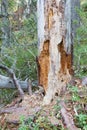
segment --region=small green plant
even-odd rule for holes
[[[41,129],[48,130],[57,130],[59,128],[56,126],[51,124],[51,121],[50,123],[48,118],[43,116],[44,117],[39,116],[41,117],[38,117],[37,121],[36,119],[36,124],[37,122],[39,126],[39,130]]]
[[[82,130],[87,130],[87,115],[85,114],[81,114],[83,113],[80,114],[75,117],[76,125],[80,128],[82,128]]]
[[[0,92],[0,104],[4,104],[4,105],[11,102],[12,100],[13,98],[14,100],[15,95],[16,97],[17,91],[16,90],[8,89],[9,90],[5,89],[1,89]]]
[[[20,118],[20,123],[21,123],[18,130],[28,130],[28,126],[27,125],[26,126],[24,122],[25,118],[26,117],[22,116]]]
[[[38,124],[36,122],[35,124],[32,118],[28,118],[26,121],[24,116],[21,116],[20,119],[20,125],[18,130],[33,130],[31,129],[35,130],[39,130]]]
[[[61,106],[56,104],[54,107],[55,111],[60,111],[61,107]]]
[[[71,102],[72,100],[75,104],[77,109],[77,115],[75,115],[75,123],[77,127],[82,129],[83,130],[87,130],[87,115],[85,109],[83,109],[83,105],[86,104],[86,98],[87,96],[85,96],[86,94],[85,95],[86,90],[85,87],[81,88],[76,87],[78,86],[73,86],[69,85],[68,88],[69,91],[71,95]]]
[[[68,89],[71,93],[72,97],[72,101],[75,101],[73,102],[78,101],[80,100],[80,98],[78,92],[78,88],[79,87],[75,86],[68,85]]]
[[[74,94],[72,96],[72,101],[75,101],[73,102],[78,101],[80,100],[80,99],[78,95]]]
[[[29,117],[26,121],[23,115],[22,117],[21,115],[20,120],[20,125],[18,130],[65,130],[61,124],[59,125],[54,125],[50,122],[49,121],[47,117],[41,116],[35,118],[37,119],[34,120],[30,118]]]

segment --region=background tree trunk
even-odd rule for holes
[[[73,44],[72,31],[72,14],[71,7],[72,9],[72,4],[71,0],[55,0],[51,1],[47,0],[38,0],[37,6],[38,8],[38,50],[39,50],[38,55],[38,64],[39,80],[40,86],[41,84],[44,88],[46,93],[46,95],[44,99],[44,103],[47,104],[53,99],[56,92],[60,93],[62,89],[70,80],[73,74],[72,63],[72,48]]]
[[[3,35],[2,36],[2,48],[5,46],[10,46],[11,42],[10,44],[11,39],[11,35],[10,26],[8,15],[8,0],[2,0],[1,5],[1,13],[3,17],[2,16],[2,21],[3,25],[2,30]],[[2,51],[3,51],[3,50],[2,49]]]
[[[74,38],[78,38],[78,37],[76,37],[76,28],[78,28],[80,26],[80,18],[78,14],[78,9],[80,9],[80,0],[73,0],[73,1],[71,1],[72,6],[71,6],[71,13],[72,13],[72,16],[71,17],[72,17],[71,23],[72,22],[72,37],[73,37],[73,40],[74,40]],[[78,39],[79,40],[79,39]],[[74,41],[73,41],[74,42]]]

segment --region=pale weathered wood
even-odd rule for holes
[[[4,88],[9,89],[10,88],[15,89],[16,88],[11,78],[1,75],[0,76],[0,89],[6,89]],[[28,86],[28,85],[27,81],[19,81],[18,79],[19,85],[20,83],[21,88],[26,90]]]
[[[18,92],[19,92],[21,97],[23,98],[24,97],[24,93],[16,77],[14,72],[12,72],[14,71],[8,68],[8,67],[1,64],[0,65],[0,69],[2,69],[6,71],[10,76],[15,86],[18,90]]]
[[[73,42],[72,35],[71,23],[72,25],[71,19],[72,21],[72,15],[71,6],[72,8],[71,0],[52,0],[54,1],[46,0],[38,0],[37,4],[38,14],[38,55],[38,59],[39,81],[40,85],[42,85],[43,86],[46,93],[46,95],[44,99],[45,104],[48,104],[53,99],[55,94],[58,90],[59,94],[60,92],[65,85],[69,82],[71,78],[73,73],[72,66],[72,46]]]
[[[60,110],[62,117],[64,120],[64,122],[66,126],[68,129],[69,130],[82,130],[78,128],[77,128],[74,123],[73,118],[70,114],[71,113],[67,112],[66,108],[67,110],[67,108],[64,102],[62,101],[61,100],[60,107],[61,105],[61,110]]]

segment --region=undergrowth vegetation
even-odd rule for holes
[[[73,119],[77,128],[80,128],[80,130],[87,130],[87,95],[86,97],[87,91],[87,87],[84,86],[84,87],[72,86],[69,84],[67,87],[67,91],[64,96],[57,100],[57,102],[54,106],[52,111],[50,111],[50,113],[51,119],[54,115],[53,121],[51,122],[50,123],[49,116],[46,116],[42,113],[40,112],[44,111],[43,109],[40,111],[35,115],[30,118],[29,118],[26,120],[22,115],[20,118],[20,122],[19,129],[17,130],[43,130],[41,129],[46,130],[67,130],[66,125],[63,124],[64,122],[60,111],[61,109],[60,103],[63,99],[66,105],[67,109],[73,117]],[[55,117],[57,120],[57,125],[56,122]],[[54,122],[55,122],[55,124],[51,124]]]
[[[32,13],[29,18],[23,21],[23,28],[16,32],[15,31],[12,35],[12,39],[14,35],[13,44],[9,47],[4,47],[2,52],[0,52],[0,63],[1,63],[7,66],[12,69],[16,75],[18,79],[22,80],[31,79],[31,81],[36,81],[37,79],[37,65],[36,61],[37,49],[37,34],[36,21],[35,17],[36,15],[36,11],[35,14]],[[75,40],[74,49],[74,64],[75,76],[79,78],[81,78],[85,76],[87,76],[87,2],[86,5],[83,5],[81,10],[79,12],[81,21],[80,26],[77,31],[77,35]],[[75,125],[82,130],[87,130],[87,87],[83,86],[81,86],[81,88],[78,86],[74,86],[68,85],[67,88],[68,93],[69,91],[69,95],[68,99],[66,96],[65,101],[68,106],[69,102],[71,104],[70,109],[71,113],[73,113],[73,117],[75,122]],[[38,116],[38,114],[34,117],[36,118],[28,118],[26,121],[25,117],[21,116],[20,119],[20,124],[18,130],[67,130],[62,123],[56,126],[57,125],[52,125],[48,118],[43,116],[39,114]],[[5,104],[11,102],[13,98],[17,95],[17,91],[11,90],[0,90],[0,104]],[[60,111],[61,107],[59,105],[60,100],[54,107],[55,113],[56,118],[59,120],[61,119],[63,122],[63,119],[61,117]],[[7,73],[1,70],[0,69],[0,74],[7,76],[8,76]],[[0,47],[2,46],[2,42],[0,39]],[[33,0],[34,4],[36,4],[36,0]],[[0,22],[1,24],[1,20]],[[0,34],[1,36],[1,32]]]
[[[74,116],[73,116],[75,123],[75,125],[79,128],[81,128],[81,130],[86,130],[87,128],[87,88],[85,85],[83,88],[83,86],[79,88],[78,86],[68,86],[68,89],[71,95],[71,99],[69,99],[70,101],[68,102],[72,102],[73,106]]]
[[[68,108],[69,109],[71,114],[73,114],[73,118],[76,126],[82,130],[87,130],[87,87],[85,86],[77,86],[79,85],[74,86],[68,85],[67,88],[67,93],[68,91],[67,97],[64,98]],[[83,12],[83,10],[87,11],[86,9],[86,5],[85,4],[79,12],[79,13],[81,20],[81,25],[77,31],[77,35],[75,40],[74,49],[74,62],[75,76],[79,78],[81,78],[85,76],[87,76],[87,13],[85,12]],[[36,130],[44,129],[49,130],[66,130],[62,124],[59,125],[61,126],[55,126],[57,125],[52,126],[52,124],[47,120],[50,120],[46,117],[39,117],[37,116],[35,120],[29,119],[27,123],[23,120],[22,121],[19,127],[19,130],[22,130],[22,127],[25,126],[26,128],[24,130],[30,129],[31,130],[32,128]],[[58,102],[54,107],[56,115],[55,113],[55,115],[57,118],[62,120],[60,112],[61,107],[60,107],[59,103],[61,101],[58,101]]]
[[[0,64],[6,65],[8,67],[12,69],[16,76],[18,80],[25,80],[29,79],[32,81],[36,81],[37,79],[37,66],[36,62],[37,48],[37,28],[36,23],[37,25],[36,10],[36,0],[32,0],[30,3],[30,13],[28,12],[30,14],[25,14],[27,15],[27,19],[22,16],[20,22],[20,16],[21,16],[20,11],[19,14],[20,14],[19,19],[18,18],[16,12],[21,9],[23,10],[26,3],[26,1],[21,1],[20,0],[19,5],[16,1],[11,1],[13,0],[9,1],[8,2],[8,8],[7,12],[9,15],[10,31],[10,40],[11,44],[8,46],[4,46],[3,44],[3,40],[5,40],[2,30],[3,26],[8,26],[8,23],[4,23],[7,25],[4,25],[2,19],[0,19],[0,56]],[[3,103],[9,102],[14,98],[11,98],[15,96],[14,91],[15,90],[8,89],[10,90],[2,89],[4,90],[0,90],[0,102]],[[6,76],[10,77],[9,76],[7,73],[8,72],[2,71],[0,68],[0,74]],[[17,3],[18,4],[18,8],[17,5]],[[1,0],[0,3],[1,5]],[[10,14],[11,12],[11,16]],[[22,15],[24,15],[23,13]]]
[[[78,11],[80,18],[80,26],[77,30],[77,32],[74,45],[74,59],[75,73],[76,76],[81,78],[87,75],[87,11],[84,11],[84,6],[82,5],[80,10],[78,10]],[[85,8],[87,8],[87,3],[83,5],[85,5]]]

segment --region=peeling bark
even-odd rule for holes
[[[42,85],[46,93],[46,95],[44,99],[45,104],[48,104],[54,97],[56,92],[60,93],[62,89],[71,79],[73,74],[72,63],[72,51],[73,53],[72,46],[73,46],[72,31],[71,26],[72,28],[72,21],[71,23],[72,17],[71,18],[72,14],[71,8],[72,4],[71,5],[71,0],[66,0],[68,1],[62,0],[55,0],[51,1],[47,0],[38,0],[37,4],[38,14],[38,54],[39,72],[39,81],[40,85]]]

